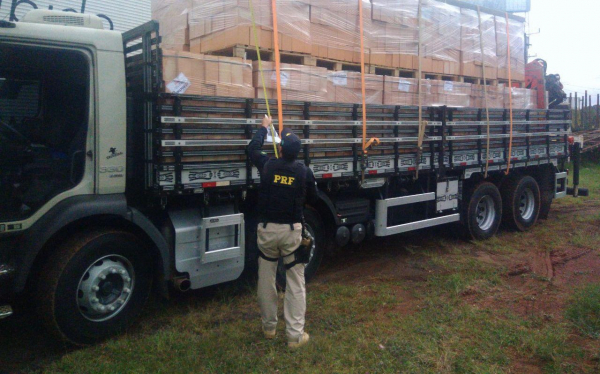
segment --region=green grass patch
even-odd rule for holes
[[[600,284],[594,284],[581,288],[575,292],[570,301],[567,309],[565,315],[581,333],[596,339],[600,338]]]

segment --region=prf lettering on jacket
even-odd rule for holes
[[[288,186],[292,185],[295,180],[295,178],[293,177],[282,176],[278,175],[274,175],[274,179],[273,183],[275,184],[279,184],[288,185]]]

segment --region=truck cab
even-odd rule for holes
[[[54,278],[52,289],[41,290],[39,275],[53,270],[47,265],[60,266],[55,253],[65,253],[65,243],[82,238],[86,226],[100,230],[128,225],[144,232],[134,223],[134,213],[128,208],[124,194],[126,187],[126,88],[122,34],[117,32],[103,30],[101,21],[94,16],[40,10],[30,12],[18,23],[0,22],[0,297],[5,299],[30,289],[42,299],[62,288]],[[89,324],[111,317],[109,309],[117,310],[132,299],[112,297],[110,293],[121,292],[133,282],[136,266],[131,259],[116,256],[104,258],[104,265],[96,265],[79,275],[101,280],[98,272],[118,271],[111,281],[89,286],[84,296],[76,302],[82,318]],[[90,300],[99,298],[92,290],[102,286],[109,302],[106,306],[92,305]],[[10,314],[10,309],[4,307],[0,317]],[[161,235],[146,221],[156,237]]]

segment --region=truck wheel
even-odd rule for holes
[[[506,225],[511,228],[520,231],[525,231],[534,226],[537,221],[540,211],[540,192],[538,184],[534,178],[530,176],[523,176],[510,179],[503,188],[502,194],[503,204],[503,220]]]
[[[470,193],[466,195],[468,197],[463,208],[463,224],[465,235],[468,239],[485,240],[495,235],[501,223],[502,211],[502,199],[498,188],[493,184],[489,182],[481,182],[473,187]]]
[[[142,243],[133,235],[126,232],[111,230],[101,230],[82,234],[64,243],[55,255],[51,257],[43,267],[38,283],[36,301],[41,319],[52,334],[63,340],[79,345],[90,344],[100,341],[123,331],[136,319],[149,297],[152,281],[152,273],[151,260]]]
[[[323,224],[317,212],[311,209],[306,208],[304,211],[306,225],[306,229],[314,239],[309,263],[305,266],[305,276],[306,282],[309,282],[315,275],[323,258],[325,246],[325,238],[323,228]],[[277,284],[280,289],[285,290],[285,268],[281,259],[279,262],[277,274]]]

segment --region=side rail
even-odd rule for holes
[[[377,181],[392,175],[409,175],[418,169],[426,172],[435,170],[442,174],[459,171],[480,172],[487,166],[489,170],[500,170],[507,167],[509,160],[514,168],[550,163],[558,164],[558,160],[568,157],[568,138],[571,122],[567,111],[525,110],[515,112],[512,135],[507,110],[493,110],[490,124],[482,120],[482,109],[434,107],[426,109],[428,122],[424,142],[426,148],[417,161],[418,119],[418,108],[398,106],[368,106],[368,138],[377,137],[382,143],[365,157],[361,152],[362,134],[361,109],[359,105],[326,103],[284,102],[284,126],[293,130],[302,138],[303,148],[299,157],[309,166],[320,181],[335,180],[359,180],[364,172],[366,185],[378,186]],[[242,186],[252,186],[259,182],[258,171],[250,165],[244,151],[265,112],[264,100],[160,94],[154,144],[159,150],[153,176],[154,190],[163,193],[200,193],[209,188],[238,188]],[[265,152],[272,152],[271,147],[265,147]]]

